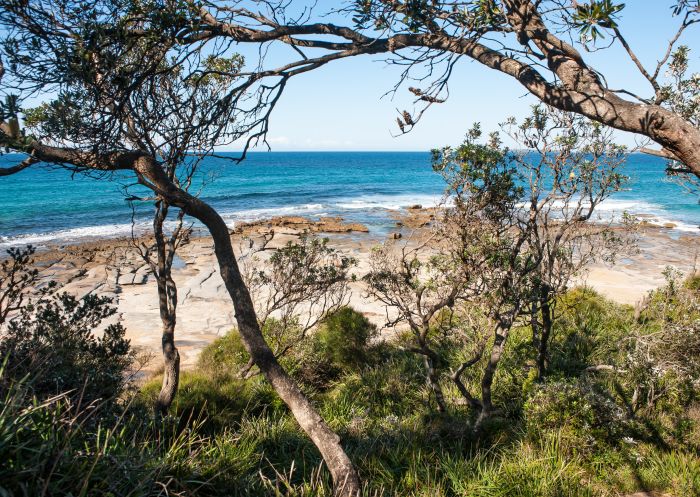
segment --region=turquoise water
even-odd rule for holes
[[[443,187],[442,179],[431,170],[429,152],[262,152],[251,154],[245,162],[238,165],[222,159],[210,158],[206,160],[192,190],[201,190],[201,196],[216,207],[228,223],[285,215],[319,216],[336,215],[367,224],[374,233],[383,234],[394,225],[388,209],[399,209],[413,204],[434,205],[440,198]],[[0,247],[23,243],[43,244],[76,241],[88,238],[128,235],[131,231],[131,209],[124,195],[144,193],[133,185],[134,178],[127,174],[100,179],[74,175],[60,168],[42,166],[28,169],[16,175],[0,178]],[[648,216],[660,223],[672,222],[677,224],[676,232],[700,232],[700,207],[698,199],[664,177],[664,160],[644,155],[632,155],[626,166],[626,173],[632,177],[629,189],[616,195],[602,206],[601,212],[615,214],[623,211]],[[147,230],[150,206],[136,206],[136,230]],[[13,164],[13,156],[1,156],[0,165]]]

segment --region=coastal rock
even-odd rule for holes
[[[120,285],[142,285],[146,283],[150,272],[150,268],[147,264],[143,264],[132,273],[126,274],[119,280]]]
[[[234,230],[234,234],[243,234],[248,236],[268,232],[275,228],[284,228],[296,230],[299,233],[305,231],[315,233],[340,233],[359,232],[366,233],[370,231],[365,225],[358,223],[345,223],[342,217],[322,217],[317,221],[298,216],[280,216],[269,219],[238,224]]]
[[[404,226],[411,229],[417,229],[429,226],[435,218],[436,208],[430,208],[424,209],[418,205],[407,208],[405,211],[392,213],[397,220],[397,226]]]

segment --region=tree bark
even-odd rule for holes
[[[157,283],[160,316],[162,323],[162,350],[164,362],[163,381],[161,389],[155,405],[156,416],[161,417],[166,415],[177,393],[179,382],[179,373],[180,357],[174,341],[176,324],[177,294],[177,288],[172,277],[172,264],[175,248],[175,240],[168,244],[163,232],[163,226],[168,213],[168,204],[160,200],[156,202],[156,210],[153,223],[157,257],[155,268],[150,260]]]
[[[481,385],[482,398],[481,401],[481,410],[474,427],[475,431],[479,431],[482,425],[493,413],[492,388],[494,378],[497,368],[502,356],[510,329],[500,324],[496,326],[494,342],[491,349],[491,353],[483,374]]]
[[[183,190],[176,187],[167,177],[156,161],[144,155],[135,161],[134,168],[141,182],[165,199],[169,204],[183,209],[185,213],[201,221],[208,229],[212,237],[222,279],[233,302],[239,332],[245,348],[260,370],[290,410],[301,427],[319,450],[333,478],[336,495],[340,497],[357,497],[361,488],[359,475],[341,445],[339,436],[331,430],[296,384],[281,366],[263,336],[259,327],[252,300],[239,270],[233,249],[228,228],[218,213],[207,203]]]
[[[435,397],[438,412],[443,413],[446,411],[446,403],[442,389],[439,383],[439,376],[435,367],[433,359],[424,352],[423,356],[427,382]]]
[[[461,377],[464,371],[475,364],[481,359],[483,352],[483,346],[473,358],[468,361],[462,363],[457,370],[452,373],[451,378],[464,398],[472,408],[480,411],[482,408],[482,402],[472,396],[462,381]]]
[[[552,308],[550,302],[550,294],[547,288],[544,288],[540,297],[540,313],[542,321],[542,325],[541,332],[538,343],[537,359],[538,377],[539,382],[543,380],[546,372],[548,357],[548,346],[551,334],[553,322],[552,315]]]
[[[164,363],[163,380],[161,390],[157,399],[155,409],[158,416],[164,416],[166,415],[177,393],[179,382],[179,376],[180,356],[174,342],[174,326],[168,326],[164,325],[162,339],[162,348]]]

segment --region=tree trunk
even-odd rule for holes
[[[548,360],[548,345],[551,334],[553,322],[552,315],[552,308],[550,304],[550,297],[548,289],[543,289],[540,300],[540,312],[542,320],[542,326],[538,344],[537,358],[538,378],[539,382],[543,380],[546,373],[546,369]]]
[[[435,367],[433,359],[428,355],[424,353],[423,356],[426,373],[427,382],[435,396],[438,412],[443,413],[446,411],[446,404],[443,392],[439,383],[439,376]]]
[[[250,294],[239,270],[233,249],[228,228],[218,213],[208,204],[173,185],[155,161],[146,156],[136,161],[135,169],[141,181],[160,195],[170,204],[181,208],[189,215],[201,221],[208,229],[212,237],[221,277],[233,302],[239,332],[244,346],[257,366],[290,410],[301,427],[319,450],[333,478],[336,495],[340,497],[357,497],[361,488],[359,475],[341,445],[339,436],[331,430],[296,384],[281,366],[261,333]]]
[[[157,399],[155,408],[158,416],[165,416],[167,413],[177,393],[179,382],[179,374],[180,356],[174,342],[174,322],[171,327],[164,324],[162,339],[162,348],[164,363],[163,381],[160,393]]]
[[[482,405],[480,413],[475,424],[474,430],[479,431],[484,421],[488,419],[493,413],[492,392],[492,387],[495,374],[503,352],[510,328],[507,328],[500,324],[496,326],[494,342],[491,349],[491,353],[483,374],[481,385],[482,397],[481,401]]]
[[[174,341],[176,323],[177,295],[177,288],[172,277],[172,262],[176,246],[174,239],[171,243],[167,242],[163,232],[163,226],[168,214],[169,204],[159,199],[156,203],[156,210],[153,223],[157,257],[155,268],[150,260],[156,280],[159,300],[159,308],[162,325],[162,349],[164,362],[163,381],[161,390],[155,404],[156,417],[161,417],[166,415],[176,395],[179,383],[179,375],[180,357]],[[176,239],[180,233],[180,226],[173,235]]]

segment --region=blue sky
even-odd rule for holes
[[[411,110],[413,96],[403,87],[393,98],[383,95],[395,85],[401,69],[386,64],[380,56],[362,56],[330,63],[323,68],[292,78],[272,118],[269,135],[269,143],[275,151],[303,150],[424,150],[460,142],[466,130],[477,120],[485,130],[493,130],[508,116],[523,117],[535,101],[520,85],[508,77],[464,58],[458,63],[450,84],[450,98],[446,103],[433,106],[410,134],[393,138],[398,131],[395,122],[398,108]],[[653,69],[665,50],[668,39],[675,33],[680,19],[671,17],[671,0],[628,0],[619,23],[623,34],[647,67]],[[612,88],[626,88],[647,96],[651,94],[649,86],[617,43],[611,49],[585,54],[586,61],[604,74]],[[700,71],[700,24],[687,29],[682,41],[693,49],[691,68]],[[270,53],[273,60],[293,55],[281,46]],[[635,142],[633,135],[620,133],[619,140],[632,146]],[[333,4],[328,0],[319,0],[317,8],[323,10]],[[238,47],[249,60],[256,55],[245,47]]]

